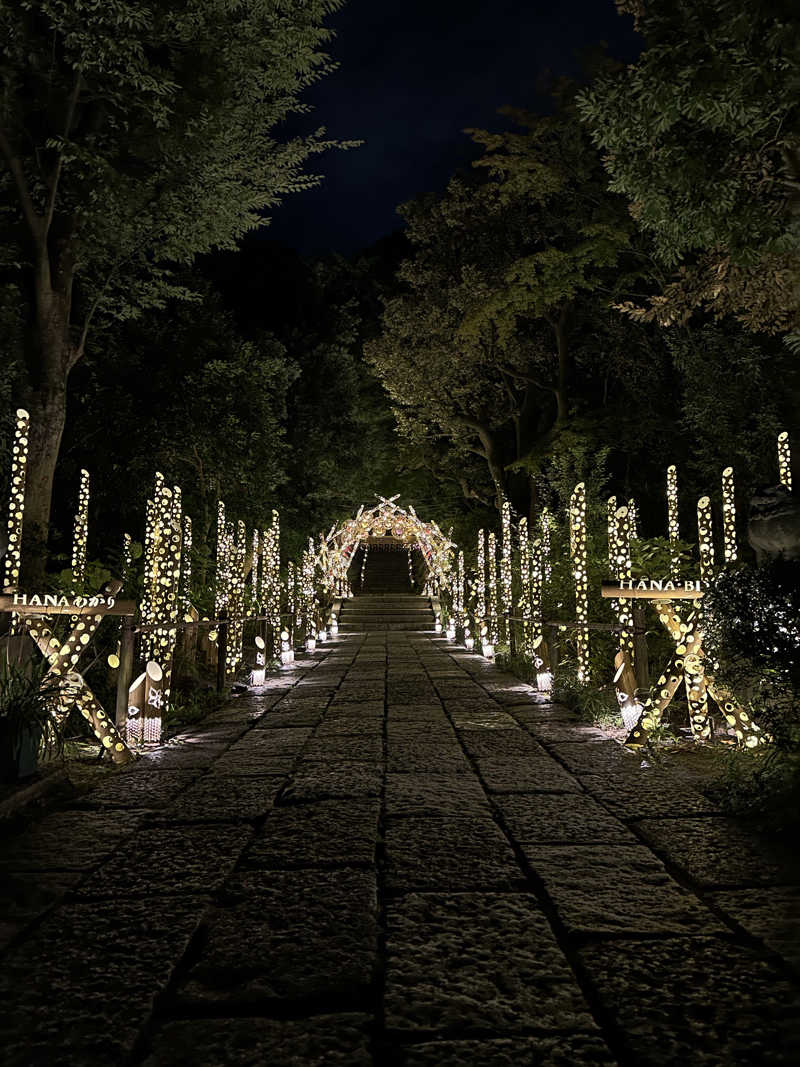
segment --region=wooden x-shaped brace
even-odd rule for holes
[[[686,688],[691,728],[695,739],[708,739],[712,733],[707,698],[709,693],[722,710],[728,724],[733,727],[738,741],[751,749],[770,740],[725,687],[718,683],[708,669],[708,662],[702,648],[703,633],[700,613],[694,609],[683,621],[668,600],[656,600],[655,606],[660,618],[676,644],[675,652],[644,705],[640,718],[627,737],[626,744],[639,746],[645,742],[649,733],[658,726],[663,714],[682,682]]]
[[[133,758],[130,750],[79,672],[75,668],[80,657],[104,617],[104,613],[80,616],[65,642],[61,643],[40,617],[26,620],[28,632],[50,664],[45,679],[57,679],[59,693],[58,708],[53,711],[57,721],[63,721],[76,704],[82,715],[91,725],[95,735],[117,764],[124,764]],[[122,582],[108,583],[107,592],[112,596],[118,591]]]

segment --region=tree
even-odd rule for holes
[[[485,461],[497,498],[512,494],[509,472],[534,449],[565,430],[572,412],[576,354],[591,340],[590,326],[607,316],[606,305],[627,274],[619,269],[628,252],[630,225],[622,199],[608,194],[602,166],[575,117],[567,88],[560,87],[559,112],[545,119],[516,110],[508,111],[523,132],[471,131],[474,140],[486,149],[476,164],[484,177],[452,179],[443,197],[426,196],[401,208],[414,254],[402,266],[398,276],[403,290],[386,302],[382,335],[367,350],[395,404],[401,430],[413,440],[431,442],[445,436],[460,457],[475,453]],[[528,511],[527,489],[516,493],[519,510]]]
[[[630,200],[632,216],[653,240],[658,258],[673,274],[647,303],[623,301],[620,306],[634,317],[667,325],[687,321],[693,310],[704,308],[718,318],[733,313],[748,330],[775,333],[794,332],[794,346],[800,346],[800,112],[797,89],[800,78],[800,17],[795,0],[617,0],[620,12],[633,14],[647,46],[637,63],[616,74],[607,74],[579,96],[578,106],[596,144],[604,150],[611,188]]]
[[[341,5],[339,0],[317,0],[288,4],[279,0],[113,0],[99,5],[92,0],[15,0],[0,3],[1,51],[0,152],[5,163],[2,190],[14,207],[12,232],[25,263],[30,309],[26,403],[32,414],[25,521],[27,580],[42,578],[54,471],[64,427],[68,376],[83,355],[91,328],[101,319],[126,319],[148,308],[163,307],[168,298],[190,296],[172,277],[172,268],[211,248],[231,248],[240,235],[269,221],[266,213],[285,195],[316,182],[302,170],[307,159],[330,146],[322,131],[280,143],[274,127],[292,113],[304,110],[299,93],[332,67],[322,49],[330,36],[323,19]]]

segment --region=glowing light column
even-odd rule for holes
[[[589,668],[588,601],[587,551],[586,532],[586,500],[584,483],[578,483],[571,496],[569,517],[570,521],[570,541],[575,585],[576,615],[577,628],[576,633],[577,675],[580,683],[588,681]]]
[[[88,512],[90,489],[90,478],[88,470],[82,469],[80,473],[80,482],[77,508],[74,521],[72,555],[71,566],[73,587],[75,592],[81,591],[85,580],[85,574],[87,554],[88,526]]]
[[[511,504],[505,499],[502,506],[502,537],[500,567],[500,597],[501,637],[506,642],[510,642],[511,635],[512,581],[512,546],[511,523]]]
[[[667,505],[668,535],[670,547],[671,563],[670,570],[672,579],[676,579],[680,576],[681,564],[680,552],[678,543],[679,537],[678,493],[677,472],[676,465],[670,465],[667,469],[667,481],[666,485]]]
[[[523,629],[523,655],[531,660],[533,656],[531,590],[531,551],[527,520],[524,516],[520,518],[518,530],[520,546],[520,598],[518,606],[521,613]]]
[[[488,576],[488,620],[487,618],[489,642],[494,650],[499,642],[497,570],[497,544],[495,532],[491,531],[488,536],[487,556]]]
[[[726,563],[734,562],[737,558],[735,494],[733,468],[728,466],[722,473],[722,509],[723,529],[724,559]]]
[[[630,548],[630,529],[628,508],[622,507],[615,512],[615,530],[613,544],[610,549],[614,554],[613,572],[620,583],[632,579],[632,566]],[[634,664],[633,622],[631,602],[627,597],[612,601],[617,611],[619,624],[622,628],[619,638],[619,651],[626,655],[631,666]]]
[[[181,555],[181,594],[180,599],[185,621],[191,621],[191,592],[192,562],[191,558],[192,548],[192,521],[190,515],[183,515],[183,539]]]
[[[777,443],[778,455],[779,476],[781,482],[791,493],[792,489],[791,454],[790,449],[789,436],[788,432],[784,431],[778,435]]]
[[[550,582],[552,575],[551,550],[551,530],[553,519],[548,507],[543,507],[540,517],[541,539],[541,545],[543,565],[543,581]]]
[[[21,548],[29,433],[29,413],[21,408],[16,411],[16,424],[12,455],[7,530],[8,547],[4,564],[4,589],[7,594],[18,590],[21,560]]]

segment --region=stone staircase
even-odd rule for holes
[[[343,601],[339,619],[339,633],[345,634],[378,631],[404,631],[431,632],[434,628],[434,615],[430,598],[406,594],[364,594]]]

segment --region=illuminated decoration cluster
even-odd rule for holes
[[[553,677],[545,660],[545,652],[542,599],[544,579],[542,545],[541,539],[536,538],[531,545],[530,593],[531,627],[530,643],[537,672],[537,688],[544,693],[552,690]]]
[[[29,434],[29,413],[21,408],[16,411],[16,423],[12,454],[7,530],[8,545],[4,565],[4,592],[15,592],[18,587],[20,571],[22,530],[25,499],[25,488]]]
[[[272,653],[277,659],[281,652],[281,590],[280,567],[280,519],[279,512],[273,508],[271,526],[263,532],[261,540],[262,553],[261,576],[261,598],[262,612],[267,618],[267,625],[271,630],[273,646]]]
[[[668,537],[670,546],[671,562],[670,572],[673,579],[678,578],[680,574],[681,566],[680,552],[678,543],[680,534],[679,524],[677,468],[671,464],[667,469],[667,505]]]
[[[569,517],[570,535],[570,553],[572,561],[575,586],[576,618],[577,625],[576,634],[577,676],[580,683],[588,681],[589,671],[588,591],[585,484],[581,482],[574,488],[570,501]]]
[[[313,541],[309,539],[307,551],[303,552],[301,574],[301,591],[303,624],[307,649],[312,652],[316,645],[317,632],[316,607],[314,584],[315,562],[315,555]]]
[[[732,467],[726,467],[722,473],[722,509],[723,531],[724,559],[727,564],[736,561],[738,554],[737,548],[734,476]]]
[[[319,551],[315,558],[315,566],[321,570],[322,585],[326,592],[335,596],[349,595],[347,573],[359,545],[370,537],[391,536],[403,543],[417,546],[421,552],[428,571],[426,588],[432,596],[447,588],[447,579],[452,567],[452,551],[455,546],[442,532],[435,522],[423,522],[410,505],[407,510],[396,504],[397,496],[388,499],[379,496],[377,504],[368,509],[361,507],[355,517],[341,524],[335,524],[321,542]]]
[[[123,536],[122,561],[122,576],[125,586],[129,582],[133,567],[133,547],[131,535],[125,532]]]
[[[163,673],[163,700],[165,707],[169,699],[172,656],[176,638],[179,606],[182,536],[182,504],[180,487],[166,487],[163,475],[157,471],[153,498],[147,501],[146,518],[143,597],[141,607],[141,618],[145,628],[142,633],[141,658],[157,662]],[[141,738],[145,742],[157,742],[161,740],[162,718],[162,706],[145,706]]]
[[[630,531],[630,540],[639,540],[638,517],[638,512],[635,499],[631,498],[628,502],[628,519]]]
[[[615,510],[613,523],[609,530],[609,565],[612,576],[623,582],[630,581],[632,574],[632,566],[630,546],[630,528],[628,507],[622,507]],[[617,615],[619,624],[622,628],[619,635],[619,651],[626,656],[630,665],[634,664],[633,619],[630,599],[625,598],[613,599],[612,606]]]
[[[488,535],[487,554],[488,582],[488,612],[487,623],[489,643],[494,649],[499,642],[498,609],[497,566],[497,545],[495,532],[491,531]]]
[[[224,610],[227,616],[226,673],[233,673],[242,658],[242,650],[247,538],[245,524],[240,519],[235,529],[232,522],[227,522],[224,501],[218,501],[215,583],[215,615],[219,618]]]
[[[251,601],[254,606],[263,601],[261,595],[262,590],[259,581],[259,568],[260,550],[261,546],[258,529],[254,528],[252,535],[251,568],[250,573],[250,590]]]
[[[524,516],[520,518],[518,530],[520,546],[520,598],[518,606],[521,613],[523,628],[523,654],[532,660],[534,653],[533,646],[531,568],[531,548],[527,520]]]
[[[501,637],[506,642],[510,640],[510,617],[512,613],[512,541],[511,506],[508,501],[504,499],[501,514],[502,524],[501,528],[502,534],[500,569],[500,597]]]
[[[702,496],[697,503],[698,542],[701,578],[704,582],[711,578],[715,562],[714,553],[712,515],[711,503],[709,496]]]
[[[295,627],[296,621],[295,617],[297,600],[296,595],[296,587],[295,564],[291,560],[287,562],[287,573],[286,586],[287,592],[288,636],[287,640],[293,641],[293,634]]]
[[[792,489],[791,454],[788,432],[784,431],[778,435],[777,443],[778,455],[779,476],[781,482],[791,493]]]
[[[76,592],[82,590],[85,579],[87,552],[88,526],[88,513],[90,490],[90,476],[87,470],[81,468],[77,510],[74,519],[71,567],[73,588]]]
[[[478,531],[477,550],[477,570],[475,588],[475,612],[479,635],[481,625],[486,619],[486,538],[485,532],[482,528]]]
[[[180,604],[184,614],[184,622],[192,621],[191,611],[192,547],[192,519],[187,513],[183,515],[183,531],[181,559]]]
[[[362,561],[360,576],[360,588],[363,590],[365,579],[366,570],[369,547],[369,543],[366,543],[363,548]]]
[[[415,579],[413,565],[413,551],[411,545],[407,549],[408,572],[409,578],[409,586],[413,589],[415,583]]]
[[[463,551],[459,551],[457,559],[457,565],[455,577],[455,587],[454,608],[456,626],[464,628],[467,624],[465,574],[465,559]]]
[[[544,581],[549,582],[552,576],[551,547],[551,532],[553,521],[552,515],[547,507],[544,507],[540,515],[541,544],[542,548],[543,571]]]

